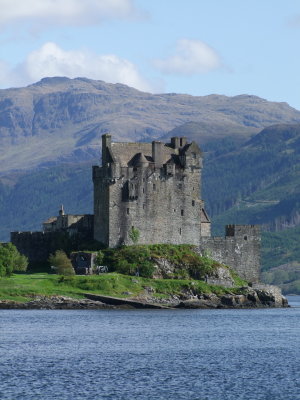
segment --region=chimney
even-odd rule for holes
[[[152,157],[154,161],[155,167],[160,168],[163,166],[163,148],[164,144],[161,142],[157,141],[153,141],[152,144]]]
[[[179,143],[179,137],[172,137],[171,140],[171,144],[172,148],[176,149],[180,147],[179,145],[180,141]]]
[[[187,138],[185,137],[172,137],[171,140],[171,144],[172,148],[177,149],[185,146],[187,142]]]
[[[102,166],[105,166],[108,162],[107,152],[107,148],[110,148],[111,144],[111,135],[107,134],[103,134],[105,135],[102,135]]]

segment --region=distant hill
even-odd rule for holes
[[[267,271],[262,272],[262,278],[265,283],[280,286],[282,289],[284,294],[300,294],[300,262],[293,261],[286,264],[283,264],[272,268]]]
[[[238,147],[233,147],[228,150],[224,149],[223,155],[217,148],[217,153],[210,152],[203,173],[203,191],[209,213],[214,219],[216,230],[220,234],[220,228],[226,220],[235,223],[260,223],[265,231],[278,231],[300,225],[300,124],[290,125],[273,125],[265,129],[248,141]]]
[[[101,133],[111,132],[115,141],[144,141],[165,136],[170,131],[175,128],[189,133],[193,139],[202,144],[212,139],[230,136],[247,138],[272,124],[293,123],[300,122],[300,112],[285,103],[270,102],[255,96],[243,95],[231,97],[214,95],[200,97],[180,94],[151,94],[142,92],[121,84],[113,84],[82,78],[71,79],[65,78],[45,78],[35,84],[22,88],[0,90],[0,173],[13,170],[33,168],[43,163],[68,161],[75,162],[98,157]],[[194,123],[194,129],[184,130],[184,124]]]

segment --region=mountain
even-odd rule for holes
[[[7,171],[29,169],[52,162],[73,162],[84,161],[98,157],[101,133],[111,132],[115,141],[145,141],[164,136],[173,129],[181,125],[193,123],[195,128],[190,137],[201,144],[216,138],[223,138],[229,136],[239,137],[246,139],[257,133],[263,128],[272,124],[293,123],[300,122],[300,112],[284,103],[269,102],[256,96],[243,95],[231,97],[216,95],[198,97],[181,94],[151,94],[142,92],[121,84],[113,84],[81,78],[72,79],[64,78],[45,78],[35,84],[22,88],[0,90],[0,174]]]
[[[300,225],[300,124],[271,126],[264,129],[248,141],[238,147],[222,152],[210,153],[207,159],[203,173],[203,191],[208,211],[213,218],[218,231],[225,221],[232,221],[232,223],[257,223],[262,225],[264,231],[278,231]]]
[[[92,194],[91,165],[100,162],[100,150],[101,134],[111,132],[115,141],[150,141],[154,139],[166,140],[173,136],[185,136],[199,143],[205,153],[203,176],[203,194],[209,214],[212,218],[216,234],[223,234],[223,225],[230,223],[261,223],[263,230],[263,273],[266,281],[273,282],[281,275],[288,279],[294,275],[290,270],[288,276],[272,270],[300,263],[298,242],[300,223],[300,112],[283,103],[270,102],[255,96],[243,95],[231,97],[216,95],[198,97],[181,94],[148,94],[120,84],[113,84],[81,78],[46,78],[35,84],[22,88],[0,90],[0,239],[8,240],[9,232],[15,230],[37,230],[44,219],[57,214],[59,206],[63,202],[67,213],[92,213]]]

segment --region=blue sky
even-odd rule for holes
[[[119,82],[153,93],[167,92],[188,93],[193,95],[224,94],[230,96],[247,93],[259,96],[271,101],[283,101],[300,110],[300,54],[300,0],[294,0],[104,0],[0,0],[0,88],[24,86],[37,81],[46,76],[64,76],[73,77],[82,76],[114,83]]]

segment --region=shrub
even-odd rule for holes
[[[57,274],[66,276],[75,274],[73,267],[70,260],[67,256],[65,252],[61,250],[57,250],[54,255],[50,255],[49,260],[50,264],[55,267]]]
[[[147,278],[152,278],[154,273],[155,269],[152,263],[151,262],[146,260],[137,267],[137,271],[140,276]]]
[[[116,266],[116,271],[119,273],[126,275],[135,275],[137,268],[137,264],[131,263],[124,259],[125,260],[119,260]]]
[[[10,276],[13,272],[26,271],[28,265],[28,261],[25,256],[20,254],[15,246],[11,242],[6,244],[0,244],[0,276]]]
[[[206,275],[213,271],[215,268],[219,266],[219,264],[213,260],[210,259],[205,257],[201,257],[196,255],[196,257],[192,258],[188,264],[188,270],[190,275],[193,279],[197,279],[199,280],[203,279]]]
[[[99,250],[97,253],[95,260],[96,265],[100,266],[101,265],[103,264],[104,256],[104,255],[103,251]]]
[[[132,227],[131,231],[129,233],[129,238],[132,240],[133,244],[137,244],[140,236],[140,234],[139,230],[133,227]]]

